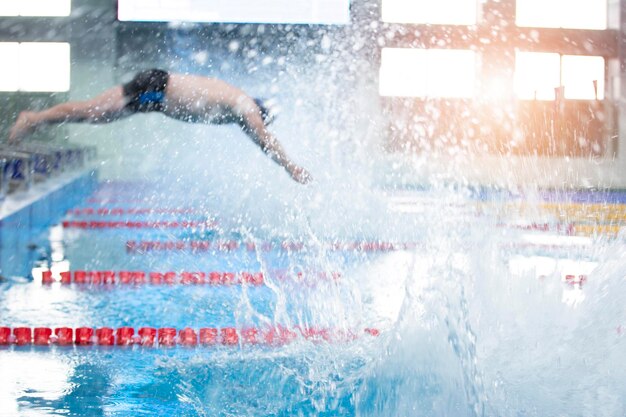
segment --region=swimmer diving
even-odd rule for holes
[[[311,181],[311,175],[307,170],[291,161],[278,140],[267,129],[267,125],[272,122],[274,116],[263,100],[252,98],[240,89],[221,80],[197,75],[172,73],[158,69],[151,69],[138,72],[131,81],[111,88],[91,99],[83,101],[72,101],[59,104],[38,112],[22,111],[9,131],[8,142],[13,145],[32,134],[37,128],[47,125],[65,123],[82,123],[101,124],[113,122],[139,113],[158,112],[174,119],[191,123],[220,124],[236,124],[260,147],[262,151],[281,167],[298,183],[305,184]]]

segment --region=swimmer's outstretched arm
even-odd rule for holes
[[[312,178],[308,171],[294,163],[289,159],[280,143],[266,128],[258,111],[251,111],[245,113],[242,121],[241,126],[244,131],[272,160],[285,169],[294,180],[302,184],[310,182]]]
[[[56,124],[67,122],[86,123],[108,123],[119,119],[129,114],[124,111],[127,100],[124,96],[122,88],[123,87],[119,86],[108,90],[96,97],[90,100],[69,102],[59,104],[38,112],[29,111],[21,112],[15,123],[10,130],[8,139],[10,143],[15,143],[31,134],[38,128],[45,125]]]

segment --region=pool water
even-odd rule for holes
[[[0,346],[0,415],[62,415],[87,416],[150,415],[205,416],[468,416],[623,415],[626,367],[622,358],[626,317],[621,298],[626,261],[621,226],[626,216],[625,195],[618,193],[542,193],[523,195],[495,192],[425,190],[382,193],[375,212],[354,213],[376,222],[383,216],[385,228],[336,234],[316,230],[308,234],[271,233],[232,221],[184,195],[165,195],[153,184],[101,183],[77,199],[69,199],[66,213],[19,236],[17,253],[3,258],[4,279],[0,284],[0,326],[121,328],[234,328],[241,333],[237,342],[201,345],[59,346]],[[43,272],[50,269],[55,280],[65,271],[114,271],[117,283],[42,283]],[[183,272],[202,272],[207,282],[212,273],[262,273],[262,282],[230,282],[180,283]],[[296,335],[286,343],[247,343],[241,332],[252,327],[262,333],[281,326]],[[121,284],[118,279],[121,271],[144,271],[147,283]],[[150,284],[150,272],[175,273],[173,284]]]

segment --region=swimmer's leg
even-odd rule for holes
[[[56,124],[67,122],[86,123],[108,123],[128,116],[133,113],[125,109],[127,98],[125,97],[121,86],[117,86],[106,91],[94,98],[84,101],[78,101],[62,103],[38,112],[27,111],[20,113],[15,123],[9,133],[9,142],[15,142],[31,134],[38,128],[45,125]]]

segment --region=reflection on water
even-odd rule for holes
[[[2,374],[0,381],[0,415],[19,415],[24,406],[28,409],[37,409],[41,411],[41,415],[54,415],[65,407],[58,407],[60,400],[75,388],[71,378],[75,375],[75,369],[70,358],[60,355],[51,355],[47,352],[38,352],[22,350],[11,351],[5,350],[0,352],[0,367]]]

